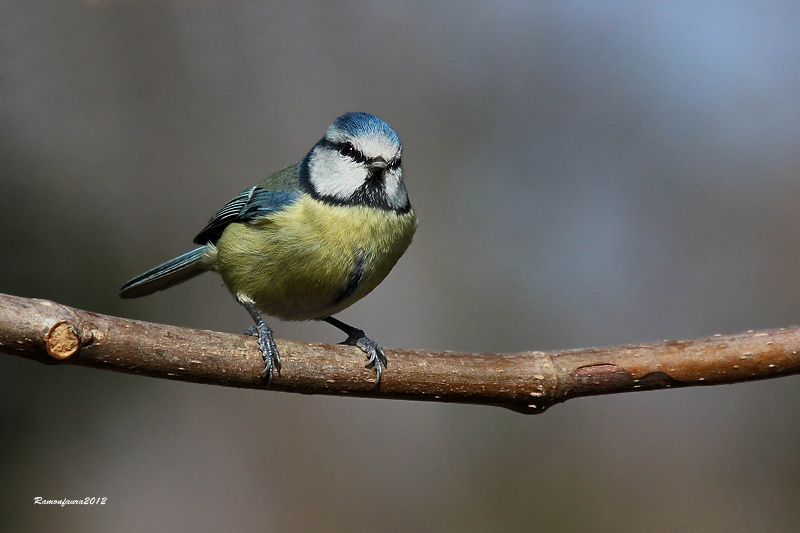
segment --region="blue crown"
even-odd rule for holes
[[[388,138],[399,145],[401,141],[394,129],[378,117],[369,113],[359,112],[351,112],[338,117],[334,123],[335,127],[344,131],[355,137],[360,135],[367,134],[380,135]]]

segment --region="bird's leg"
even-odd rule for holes
[[[271,385],[274,371],[280,376],[281,364],[279,353],[275,342],[273,338],[273,332],[264,321],[257,310],[251,302],[242,302],[242,304],[251,316],[257,325],[250,328],[244,334],[258,337],[260,348],[265,365],[264,369],[260,372],[262,377],[267,377],[267,388]]]
[[[366,366],[367,368],[375,366],[376,375],[375,388],[379,388],[383,368],[388,366],[388,362],[385,354],[383,348],[366,336],[363,330],[358,329],[344,323],[333,317],[328,317],[323,320],[346,333],[349,337],[340,344],[354,346],[358,347],[367,354],[368,360]]]

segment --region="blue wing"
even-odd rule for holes
[[[194,243],[199,244],[216,243],[228,225],[235,222],[246,222],[266,217],[281,210],[299,199],[301,193],[294,191],[269,191],[258,186],[254,186],[240,194],[225,205],[218,213],[213,216],[207,225],[194,239]]]

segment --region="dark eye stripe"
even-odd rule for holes
[[[318,144],[321,146],[335,150],[343,156],[348,157],[358,163],[366,164],[368,162],[368,158],[350,142],[339,143],[335,143],[326,139],[322,139]],[[387,168],[392,169],[400,168],[401,163],[401,159],[399,157],[389,162]]]
[[[366,163],[367,159],[365,155],[359,150],[354,147],[351,143],[346,143],[340,148],[339,152],[343,155],[349,157],[355,161],[359,163]]]

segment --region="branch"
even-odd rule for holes
[[[275,378],[270,390],[302,393],[464,403],[501,406],[527,414],[540,413],[551,406],[574,397],[665,388],[741,382],[800,373],[800,326],[701,339],[555,352],[530,352],[506,355],[387,350],[390,366],[378,390],[374,389],[374,370],[363,368],[364,355],[357,347],[291,342],[278,342],[283,364],[281,375]],[[70,364],[169,379],[236,387],[264,389],[266,384],[259,374],[263,364],[256,338],[176,327],[113,317],[67,307],[53,302],[0,294],[0,352],[50,364]]]

